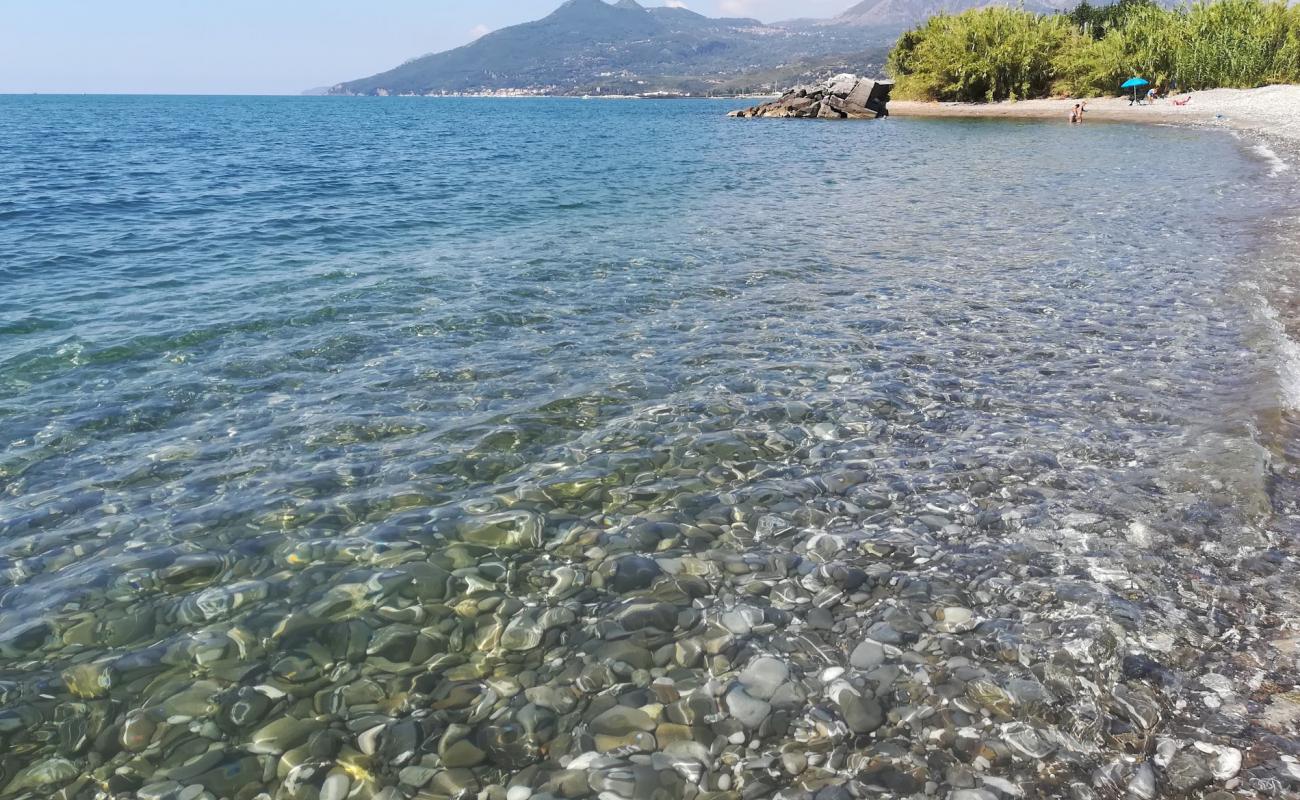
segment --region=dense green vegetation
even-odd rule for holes
[[[1248,88],[1273,83],[1300,82],[1300,7],[1288,7],[1285,0],[1219,0],[1169,10],[1149,0],[1123,0],[1111,6],[1093,6],[1086,2],[1068,14],[1039,15],[1024,10],[995,7],[935,17],[903,35],[891,53],[887,70],[898,83],[896,97],[971,102],[1043,97],[1055,94],[1090,96],[1120,93],[1119,84],[1132,75],[1142,76],[1162,90],[1188,90],[1218,87]]]

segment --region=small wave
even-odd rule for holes
[[[1287,333],[1277,310],[1264,297],[1258,286],[1251,282],[1247,284],[1258,294],[1260,302],[1260,310],[1266,324],[1270,330],[1279,358],[1278,370],[1279,388],[1282,400],[1287,408],[1300,411],[1300,344]]]
[[[1285,162],[1279,155],[1266,144],[1256,144],[1253,149],[1259,156],[1269,164],[1270,169],[1269,176],[1275,177],[1290,169],[1290,165]]]

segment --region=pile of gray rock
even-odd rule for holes
[[[777,100],[747,109],[733,112],[728,116],[742,118],[759,118],[873,119],[888,116],[888,104],[893,87],[892,81],[863,78],[850,74],[841,74],[820,85],[797,88],[786,93]]]

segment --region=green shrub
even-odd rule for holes
[[[1181,13],[1155,6],[1130,9],[1113,32],[1122,40],[1122,60],[1116,65],[1121,72],[1128,72],[1130,76],[1143,76],[1157,87],[1167,88],[1178,82],[1177,60],[1179,49],[1186,41],[1185,19]],[[1110,91],[1117,91],[1119,83],[1114,83]],[[1098,91],[1105,92],[1107,87],[1096,87]]]
[[[1289,8],[1287,19],[1287,35],[1285,44],[1278,54],[1276,61],[1278,77],[1279,81],[1287,81],[1300,74],[1300,4]]]
[[[1120,26],[1126,17],[1136,11],[1144,9],[1158,9],[1162,8],[1153,0],[1120,0],[1111,4],[1095,6],[1085,0],[1066,16],[1086,35],[1098,40],[1104,38],[1106,34]]]
[[[1221,0],[1207,5],[1199,4],[1192,7],[1186,16],[1188,35],[1186,46],[1179,49],[1177,56],[1177,70],[1189,86],[1200,88],[1214,86],[1249,86],[1295,78],[1295,70],[1287,71],[1279,58],[1287,43],[1291,19],[1287,8],[1281,4],[1262,4],[1256,0]]]
[[[930,18],[920,29],[905,34],[891,54],[889,69],[898,82],[897,91],[901,97],[923,97],[941,100],[984,100],[991,101],[1039,96],[1049,91],[1054,80],[1052,63],[1063,42],[1071,35],[1071,26],[1065,17],[1038,15],[1018,9],[991,7],[954,15],[940,15]]]
[[[1131,75],[1121,65],[1125,63],[1123,37],[1115,30],[1100,39],[1095,39],[1087,32],[1075,32],[1054,59],[1053,66],[1057,79],[1052,91],[1056,93],[1074,96],[1094,96],[1109,92],[1126,80]]]
[[[898,96],[906,98],[972,102],[1041,97],[1056,93],[1080,95],[1119,94],[1119,86],[1127,77],[1138,74],[1160,89],[1245,88],[1276,82],[1300,82],[1300,7],[1289,8],[1284,0],[1222,0],[1169,10],[1150,0],[1121,0],[1112,6],[1093,6],[1086,1],[1068,14],[1041,16],[1019,9],[989,8],[935,17],[902,36],[891,54],[887,68],[898,84]]]

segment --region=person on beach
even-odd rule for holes
[[[1069,119],[1071,125],[1082,123],[1082,103],[1076,103],[1071,110]]]
[[[1147,99],[1148,105],[1152,105],[1156,102],[1157,96],[1157,92],[1154,86],[1149,88],[1147,94]]]

